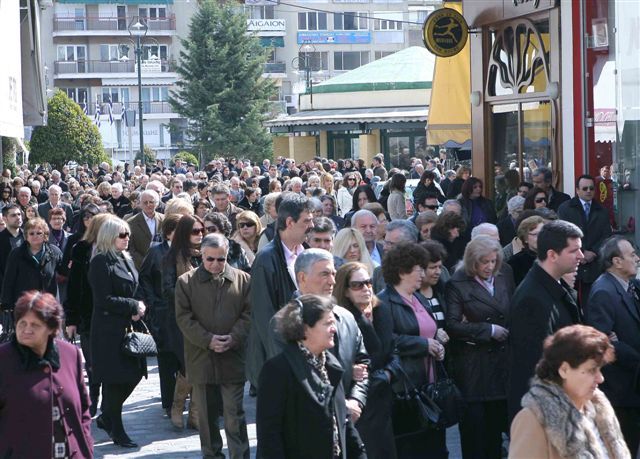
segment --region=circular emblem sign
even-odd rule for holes
[[[468,35],[468,28],[465,19],[460,13],[453,9],[447,8],[442,8],[436,10],[427,17],[423,26],[423,40],[427,49],[434,54],[441,57],[449,57],[457,54],[462,50],[466,43]]]

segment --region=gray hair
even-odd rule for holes
[[[113,190],[114,189],[119,190],[117,191],[121,192],[123,191],[123,187],[121,183],[117,182],[111,185],[111,189]]]
[[[227,252],[229,248],[229,242],[227,238],[223,235],[219,233],[214,233],[212,234],[208,234],[202,239],[201,246],[201,250],[208,248],[222,248]]]
[[[355,227],[359,218],[366,216],[368,216],[372,218],[377,222],[378,222],[377,218],[374,213],[369,210],[365,209],[360,209],[353,214],[351,218],[351,226]]]
[[[471,232],[471,238],[472,240],[480,236],[486,236],[490,237],[494,239],[499,239],[499,232],[497,226],[493,224],[484,222],[478,225],[473,228]]]
[[[604,242],[600,249],[599,254],[603,269],[606,270],[610,269],[613,265],[613,258],[618,257],[622,257],[622,253],[620,249],[620,243],[625,240],[629,241],[633,246],[632,242],[622,236],[617,235],[609,238]]]
[[[144,197],[148,197],[153,199],[155,203],[159,203],[160,200],[159,195],[155,190],[151,189],[145,189],[140,195],[140,201],[142,201]]]
[[[454,212],[460,215],[462,212],[462,208],[460,202],[454,199],[449,199],[444,202],[442,206],[442,213],[449,212]],[[454,211],[449,208],[453,206],[457,207],[458,211]]]
[[[519,195],[516,195],[509,199],[507,203],[507,208],[509,215],[513,212],[519,212],[523,210],[524,202],[525,202],[525,198]]]
[[[310,208],[312,209],[312,213],[314,211],[322,210],[322,204],[321,200],[316,197],[310,197],[309,200]]]
[[[30,197],[32,193],[32,192],[30,188],[25,186],[23,186],[18,190],[18,194],[23,193],[27,193]]]
[[[531,172],[532,177],[537,177],[535,176],[543,175],[544,179],[544,182],[551,183],[552,179],[552,172],[549,168],[542,166],[544,167],[539,167]]]
[[[56,185],[51,185],[48,189],[49,192],[58,190],[57,191],[59,195],[60,194],[62,193],[62,190],[60,186]]]
[[[481,258],[488,256],[496,252],[497,257],[496,264],[493,273],[494,274],[500,271],[503,260],[503,251],[498,241],[486,235],[480,235],[468,243],[465,250],[463,260],[463,264],[465,272],[467,275],[472,277],[476,275],[476,266]]]
[[[300,272],[308,274],[316,263],[320,261],[331,261],[333,264],[333,255],[329,252],[323,249],[311,248],[302,252],[296,259],[294,266],[294,271],[296,275]]]
[[[407,220],[396,219],[388,223],[386,227],[386,234],[392,231],[399,230],[403,233],[403,242],[412,242],[417,243],[419,233],[416,225]]]

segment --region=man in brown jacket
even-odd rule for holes
[[[199,268],[189,271],[178,278],[175,293],[176,321],[184,336],[186,375],[193,388],[194,400],[199,409],[199,418],[201,449],[204,458],[222,458],[223,441],[219,433],[218,418],[220,412],[218,392],[222,397],[224,425],[230,457],[234,459],[249,458],[250,451],[243,405],[243,392],[245,381],[245,345],[249,330],[250,311],[249,300],[250,275],[227,265],[228,240],[220,234],[209,234],[202,240],[201,249],[203,263]]]
[[[129,251],[134,261],[136,269],[140,270],[143,261],[150,247],[154,244],[162,243],[160,226],[165,216],[155,210],[159,202],[159,197],[155,190],[144,190],[140,195],[140,206],[142,210],[137,214],[128,220],[131,230],[129,245]]]

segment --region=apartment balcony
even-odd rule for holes
[[[134,60],[99,61],[93,60],[80,60],[76,61],[55,61],[54,66],[54,73],[56,78],[98,78],[118,74],[125,76],[133,76],[137,74],[137,66]],[[169,60],[151,59],[143,61],[141,66],[143,79],[146,76],[164,76],[160,74],[175,72],[174,63]],[[172,75],[164,75],[165,76],[174,76]]]
[[[263,77],[272,78],[284,78],[287,76],[286,71],[286,63],[282,62],[277,62],[273,63],[266,63],[264,68]]]
[[[99,36],[112,36],[129,35],[128,27],[137,17],[131,16],[113,17],[91,16],[82,16],[72,17],[55,15],[53,23],[53,36],[84,36],[88,35]],[[175,15],[171,14],[165,18],[147,18],[146,22],[148,26],[148,35],[174,35],[176,28],[176,24]]]
[[[143,114],[171,114],[175,112],[168,101],[143,101],[142,106],[143,110]],[[129,102],[114,102],[112,112],[115,119],[120,119],[123,103],[126,110],[133,110],[138,113],[138,101],[131,101]],[[88,102],[87,113],[90,116],[95,115],[95,103]],[[101,103],[100,105],[101,115],[108,115],[108,103]]]

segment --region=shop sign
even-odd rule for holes
[[[309,43],[314,44],[369,44],[371,41],[371,33],[368,31],[314,31],[310,32],[298,32],[297,37],[297,44],[305,44]]]
[[[504,19],[519,17],[526,14],[529,14],[555,7],[556,3],[556,0],[504,0]]]
[[[281,32],[283,35],[286,31],[286,19],[247,19],[247,30],[253,32]]]
[[[468,36],[468,28],[465,19],[460,13],[453,9],[447,8],[442,8],[434,11],[427,18],[423,26],[423,40],[426,47],[429,51],[437,56],[444,57],[450,57],[459,53],[465,46]]]

